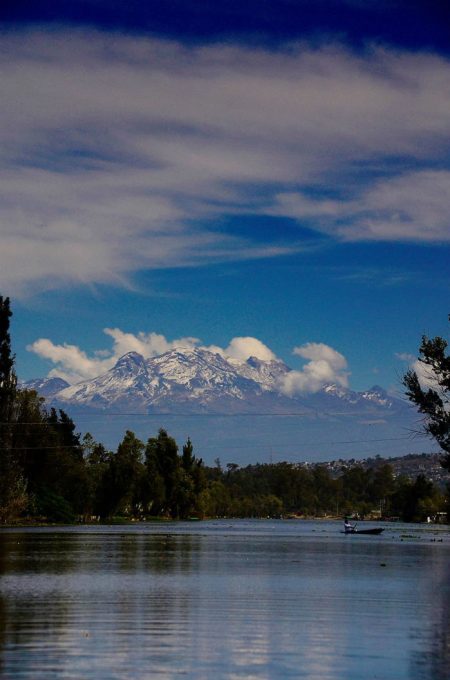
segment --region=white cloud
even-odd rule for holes
[[[44,359],[50,360],[52,363],[56,364],[56,368],[51,370],[49,374],[50,377],[60,377],[66,380],[70,383],[75,383],[85,379],[89,379],[98,375],[108,370],[114,365],[116,359],[113,355],[106,359],[93,358],[89,358],[86,353],[76,346],[65,343],[61,345],[56,345],[50,340],[42,337],[27,347],[28,351],[32,352]]]
[[[418,378],[420,386],[425,390],[431,389],[436,391],[440,394],[442,393],[442,389],[439,383],[439,378],[433,370],[432,367],[421,361],[417,357],[404,353],[395,355],[400,359],[409,363],[409,369],[415,372]]]
[[[2,94],[0,101],[0,166],[3,174],[0,192],[0,287],[4,290],[40,290],[67,284],[99,282],[123,284],[129,275],[141,269],[198,265],[204,262],[282,254],[299,247],[294,238],[291,243],[232,237],[214,228],[215,219],[227,214],[282,214],[310,220],[312,227],[345,240],[376,239],[434,241],[448,239],[448,170],[401,171],[375,184],[363,170],[374,167],[387,176],[391,158],[404,159],[403,167],[426,167],[439,161],[444,168],[450,134],[450,65],[447,59],[433,55],[374,49],[357,55],[338,45],[315,47],[303,44],[276,51],[229,45],[185,47],[172,41],[62,30],[3,34],[0,67]],[[302,187],[338,192],[340,199],[312,200]]]
[[[335,384],[344,387],[348,387],[348,380],[347,361],[344,356],[331,347],[325,344],[311,342],[295,348],[293,353],[305,359],[310,359],[301,370],[294,370],[284,376],[280,384],[280,391],[289,396],[304,393],[313,393],[318,391],[327,384]]]
[[[307,343],[294,349],[292,353],[306,359],[310,359],[312,361],[325,361],[335,370],[341,370],[347,368],[347,362],[344,356],[329,346],[323,343]]]
[[[397,358],[402,361],[404,361],[410,363],[414,362],[417,359],[411,354],[403,352],[399,353],[395,353],[396,358]]]
[[[88,357],[86,353],[76,346],[65,343],[61,345],[54,344],[50,339],[40,338],[26,348],[44,359],[49,360],[57,366],[49,372],[49,376],[58,376],[73,384],[83,380],[89,380],[111,369],[120,357],[129,352],[136,352],[147,358],[157,356],[177,347],[187,347],[192,348],[198,344],[199,340],[189,337],[168,341],[163,335],[151,332],[147,333],[140,332],[136,335],[124,332],[117,328],[105,328],[104,333],[112,338],[114,342],[112,350],[99,350],[94,353],[94,357]]]
[[[131,333],[126,333],[117,328],[113,329],[105,328],[104,332],[114,339],[113,356],[118,358],[131,351],[137,352],[145,358],[149,358],[160,355],[177,347],[192,348],[199,344],[199,340],[195,338],[189,337],[177,339],[173,341],[168,341],[164,335],[152,332],[148,333],[139,332],[137,336]]]
[[[286,215],[299,219],[315,220],[315,227],[327,233],[331,233],[347,241],[369,240],[398,241],[414,240],[420,242],[450,242],[450,171],[441,170],[437,171],[416,171],[392,178],[380,180],[368,188],[363,189],[358,197],[352,200],[328,200],[312,199],[300,193],[278,194],[276,206],[270,211],[274,214]]]
[[[155,357],[176,348],[187,348],[191,349],[200,345],[200,340],[192,337],[184,337],[170,341],[163,335],[152,332],[148,333],[140,332],[136,335],[117,328],[105,328],[104,333],[113,339],[113,349],[103,349],[96,351],[91,358],[77,346],[65,343],[61,345],[55,344],[50,339],[40,338],[26,348],[42,358],[51,361],[55,366],[48,375],[63,378],[72,384],[94,378],[112,368],[120,357],[129,352],[137,352],[145,358]],[[221,354],[225,358],[244,363],[251,355],[267,362],[276,358],[275,354],[261,341],[252,337],[237,337],[232,339],[226,349],[216,346],[202,347],[204,349]]]
[[[430,366],[413,355],[408,353],[396,353],[396,357],[402,361],[409,363],[409,369],[415,372],[418,378],[420,386],[425,390],[431,389],[436,391],[440,394],[442,394],[442,388],[439,384],[439,378]]]
[[[97,350],[91,358],[77,346],[68,344],[56,345],[51,340],[41,338],[26,348],[44,359],[50,360],[56,366],[49,372],[49,376],[57,376],[63,378],[72,384],[97,377],[112,368],[121,356],[129,352],[137,352],[146,358],[155,357],[176,348],[190,348],[199,347],[208,351],[218,353],[232,363],[244,363],[251,355],[263,361],[277,360],[275,353],[259,339],[252,337],[234,337],[226,348],[214,345],[207,346],[201,345],[199,339],[190,336],[169,341],[163,334],[141,332],[136,335],[124,332],[118,328],[112,329],[106,328],[103,332],[114,340],[111,350]],[[349,375],[347,362],[344,356],[326,344],[310,342],[295,348],[292,353],[308,361],[302,370],[293,370],[286,374],[277,386],[280,391],[289,396],[304,393],[315,393],[328,384],[336,384],[347,388]]]
[[[263,361],[269,361],[276,360],[276,356],[272,351],[272,350],[259,340],[253,337],[234,337],[231,341],[226,349],[222,350],[220,348],[216,348],[223,356],[242,362],[253,356]]]
[[[432,389],[439,392],[442,390],[439,386],[438,378],[431,367],[417,359],[411,364],[411,369],[416,372],[421,386],[424,390]]]

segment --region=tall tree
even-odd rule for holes
[[[142,456],[144,449],[144,443],[138,439],[132,431],[127,430],[117,449],[117,453],[111,457],[109,472],[109,489],[110,505],[108,514],[116,513],[131,515],[137,515],[140,511],[140,496],[141,484],[144,473],[144,468],[142,462]]]
[[[412,369],[407,372],[403,378],[403,383],[406,388],[406,395],[418,408],[425,417],[423,428],[424,432],[434,438],[444,452],[441,462],[443,467],[450,470],[450,357],[446,352],[448,345],[447,341],[441,337],[429,338],[423,336],[419,352],[419,367],[424,370],[419,372],[426,378],[421,378],[416,371]]]
[[[0,296],[0,520],[6,520],[15,514],[21,501],[25,496],[25,488],[13,447],[14,414],[17,389],[17,381],[14,366],[15,357],[12,353],[9,329],[11,316],[10,301],[8,297]]]
[[[167,431],[161,428],[158,433],[158,437],[149,439],[146,448],[146,464],[150,483],[154,488],[154,492],[157,493],[160,503],[164,497],[164,511],[174,517],[179,516],[179,500],[178,496],[179,488],[181,463],[178,454],[178,446],[175,440],[168,435]],[[163,489],[159,488],[162,481]]]
[[[10,301],[8,297],[4,298],[0,295],[0,442],[3,451],[10,447],[12,430],[11,429],[15,398],[17,383],[14,368],[14,357],[11,351],[11,345],[9,329],[12,313],[10,307]]]

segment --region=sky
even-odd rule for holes
[[[98,0],[46,1],[4,0],[0,12],[0,294],[10,296],[14,315],[11,328],[17,373],[22,380],[56,374],[73,382],[103,373],[130,349],[150,357],[176,346],[212,347],[234,358],[280,358],[297,371],[293,391],[306,392],[333,380],[360,391],[377,384],[399,393],[401,377],[417,353],[422,334],[448,336],[450,211],[450,7],[445,1],[321,0],[228,0],[225,4],[204,0],[115,1]]]

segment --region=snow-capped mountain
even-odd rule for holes
[[[360,413],[379,411],[385,412],[393,408],[396,400],[379,387],[360,393],[334,385],[327,385],[317,393],[289,396],[283,393],[283,379],[292,370],[280,360],[264,361],[252,356],[244,362],[226,358],[220,354],[198,348],[191,349],[174,349],[154,358],[146,359],[136,352],[131,352],[121,357],[114,367],[101,376],[71,386],[63,385],[62,389],[47,394],[57,404],[78,409],[98,410],[114,412],[165,413],[221,413],[232,414],[261,412],[279,414],[301,411],[313,414],[322,410],[357,409]]]
[[[272,393],[279,376],[289,370],[282,362],[261,362],[253,357],[243,364],[229,361],[220,355],[206,350],[196,349],[174,349],[157,357],[145,360],[141,355],[133,352],[124,355],[111,370],[95,379],[79,383],[61,390],[55,397],[58,402],[97,409],[130,410],[142,412],[178,412],[183,411],[203,413],[228,411],[232,412],[251,411],[259,403],[266,393]]]
[[[133,351],[120,358],[112,369],[97,377],[71,386],[57,378],[31,381],[24,386],[35,389],[46,397],[47,405],[62,408],[72,416],[83,431],[89,431],[106,445],[114,447],[121,440],[126,429],[131,429],[143,440],[155,434],[159,427],[164,427],[182,443],[189,435],[210,465],[219,455],[226,461],[252,462],[274,456],[277,460],[351,457],[358,458],[379,453],[385,456],[406,454],[412,451],[409,435],[414,430],[417,414],[405,401],[391,396],[378,386],[363,392],[356,392],[334,384],[325,385],[319,392],[288,396],[282,392],[291,369],[281,361],[263,361],[252,356],[243,363],[200,348],[182,349],[178,348],[148,360]],[[426,445],[422,440],[415,448]]]
[[[20,387],[38,392],[39,395],[48,399],[53,397],[62,390],[69,387],[69,383],[60,378],[54,377],[52,378],[43,378],[33,379],[20,383]]]

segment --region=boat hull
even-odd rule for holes
[[[377,535],[381,534],[384,530],[384,528],[373,528],[369,529],[356,529],[349,531],[344,531],[343,533],[350,535],[358,534],[365,535]]]

